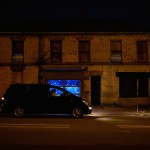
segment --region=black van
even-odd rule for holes
[[[68,91],[62,88],[56,86],[37,84],[13,84],[12,86],[11,84],[3,95],[1,105],[1,109],[2,111],[10,113],[17,117],[22,117],[30,113],[41,113],[70,114],[74,117],[78,118],[83,116],[85,114],[90,114],[92,110],[92,109],[87,102],[83,98],[76,96]],[[56,96],[55,94],[54,92],[56,92]]]

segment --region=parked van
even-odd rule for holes
[[[92,112],[92,108],[89,105],[85,100],[84,98],[76,96],[68,91],[60,87],[48,85],[38,84],[13,84],[12,86],[11,84],[3,95],[1,105],[1,109],[3,112],[7,112],[12,114],[17,117],[22,117],[30,113],[42,113],[63,114],[70,114],[74,117],[77,118],[81,117],[85,114],[89,114]],[[53,93],[56,92],[55,94]]]

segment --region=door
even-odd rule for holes
[[[48,98],[48,89],[44,86],[36,84],[32,84],[28,85],[26,92],[27,93],[26,96],[27,96],[26,98],[27,106],[29,110],[30,111],[34,113],[45,113],[46,111],[46,105],[47,107],[46,103]]]
[[[68,113],[70,110],[72,104],[71,102],[72,98],[71,97],[68,93],[69,92],[62,90],[64,89],[55,88],[51,88],[50,91],[50,93],[48,101],[47,108],[48,112],[53,113]],[[55,95],[52,94],[52,92],[53,90],[57,91],[55,93]]]
[[[95,106],[99,106],[101,102],[101,98],[100,100],[101,96],[101,76],[97,75],[95,76],[91,76],[91,105]]]

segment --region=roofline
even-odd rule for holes
[[[131,34],[129,35],[134,34],[134,35],[137,34],[150,34],[150,32],[134,32],[130,31],[132,32],[128,31],[129,32],[125,31],[127,32],[0,32],[0,36],[3,35],[23,35],[21,36],[26,35],[58,35],[62,34],[65,35],[63,34],[68,35],[78,35],[82,34],[87,35],[112,35],[127,34]]]

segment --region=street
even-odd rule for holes
[[[16,118],[10,117],[6,115],[0,117],[0,144],[1,150],[6,149],[37,149],[35,150],[42,149],[66,149],[70,150],[79,149],[116,149],[120,150],[131,149],[150,149],[150,116],[136,115],[111,115],[102,113],[103,115],[99,114],[99,115],[93,113],[92,115],[87,115],[82,118],[78,119],[72,118],[69,116],[55,116],[46,114],[44,115],[32,115],[25,118]]]

